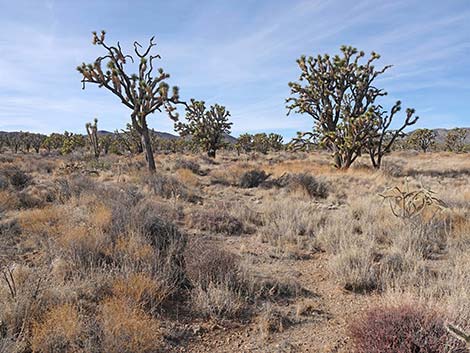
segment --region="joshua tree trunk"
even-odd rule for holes
[[[382,155],[379,155],[375,158],[372,151],[372,153],[370,153],[370,157],[371,163],[374,169],[380,169],[381,167]]]
[[[142,130],[141,136],[142,146],[145,153],[145,157],[148,164],[149,171],[152,173],[156,173],[156,166],[152,148],[148,127],[145,125]]]
[[[208,157],[213,158],[217,157],[216,156],[216,150],[212,148],[210,148],[207,153]]]

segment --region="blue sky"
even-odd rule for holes
[[[58,131],[84,132],[84,123],[98,117],[100,129],[112,130],[124,127],[129,119],[129,112],[110,92],[91,86],[82,92],[80,78],[74,67],[83,62],[91,62],[102,52],[91,44],[91,31],[106,29],[108,42],[120,41],[127,49],[134,40],[144,42],[155,34],[158,52],[162,57],[160,64],[171,76],[170,83],[179,85],[182,99],[196,98],[225,105],[231,111],[234,136],[244,132],[274,131],[290,137],[300,130],[305,131],[311,129],[312,121],[306,116],[292,115],[287,118],[284,100],[289,94],[288,82],[298,78],[299,71],[295,61],[301,54],[337,53],[341,44],[349,44],[368,52],[374,50],[382,55],[381,64],[395,65],[377,83],[390,93],[382,102],[387,107],[399,98],[405,107],[414,107],[421,118],[417,127],[441,127],[470,126],[470,0],[399,0],[389,1],[367,0],[292,1],[244,0],[234,1],[144,0],[0,0],[0,130],[26,130],[47,133]],[[173,132],[173,123],[164,113],[149,116],[149,124],[158,130]]]

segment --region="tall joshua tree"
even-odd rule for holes
[[[341,46],[342,55],[331,57],[327,54],[308,58],[304,56],[297,60],[301,73],[298,81],[289,83],[291,90],[291,96],[286,100],[288,113],[293,112],[310,115],[314,121],[314,131],[320,135],[320,144],[332,151],[334,159],[334,163],[337,168],[348,168],[357,158],[368,144],[371,133],[375,135],[380,122],[378,118],[376,100],[387,94],[384,90],[376,87],[375,80],[392,66],[388,65],[380,69],[375,69],[375,62],[381,57],[373,51],[369,58],[363,61],[365,53],[349,46]]]
[[[93,150],[94,156],[97,160],[99,158],[100,152],[100,147],[98,135],[98,120],[99,119],[95,118],[93,124],[89,122],[85,125],[88,137],[89,142]]]
[[[107,89],[120,99],[122,103],[131,110],[131,119],[132,125],[140,135],[148,166],[150,172],[155,172],[156,168],[147,121],[148,115],[165,110],[171,117],[177,118],[174,105],[180,103],[178,89],[175,85],[170,91],[170,86],[164,81],[170,77],[162,68],[158,69],[154,76],[154,61],[161,56],[151,54],[152,50],[155,45],[153,36],[145,49],[138,42],[134,42],[134,54],[130,55],[123,52],[119,42],[114,46],[105,43],[105,30],[98,34],[93,31],[93,44],[102,47],[106,55],[98,57],[92,64],[83,64],[76,68],[82,76],[83,90],[88,82]],[[137,73],[130,74],[127,70],[129,63],[136,63]]]
[[[180,122],[175,118],[175,130],[179,132],[181,136],[191,136],[194,142],[205,150],[210,158],[216,158],[216,151],[224,146],[224,135],[230,133],[232,123],[227,120],[231,113],[223,106],[216,104],[207,109],[204,101],[198,101],[191,99],[190,103],[186,108],[186,117],[187,123]]]

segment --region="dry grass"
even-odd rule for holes
[[[86,352],[83,348],[83,342],[85,330],[84,323],[77,308],[70,304],[64,304],[51,308],[44,316],[43,321],[33,323],[32,332],[31,347],[33,352],[50,353],[59,352]]]
[[[288,153],[237,155],[223,151],[215,161],[193,156],[158,156],[160,174],[154,177],[145,176],[143,158],[103,157],[99,177],[85,177],[78,170],[59,177],[64,157],[34,157],[23,155],[0,159],[0,233],[5,241],[0,246],[0,260],[11,272],[12,279],[0,278],[0,331],[5,333],[0,340],[0,349],[10,352],[107,352],[204,351],[203,339],[224,351],[241,349],[225,342],[233,334],[230,328],[194,341],[194,325],[216,321],[219,325],[236,322],[241,333],[236,340],[256,341],[258,335],[247,336],[245,332],[261,332],[268,343],[282,341],[291,335],[299,342],[318,339],[311,349],[321,352],[320,341],[343,353],[352,351],[352,347],[337,341],[347,335],[343,320],[379,301],[402,303],[403,297],[443,308],[451,322],[469,332],[470,327],[470,186],[468,182],[469,156],[443,153],[422,154],[396,153],[386,159],[384,171],[374,171],[365,165],[365,159],[349,171],[338,171],[331,167],[328,155],[321,153]],[[447,205],[443,210],[423,211],[414,217],[396,217],[379,195],[389,188],[405,185],[405,176],[411,191],[423,185]],[[271,176],[258,187],[240,188],[240,177],[254,169],[266,171]],[[329,312],[325,315],[315,314],[319,306]],[[88,164],[75,156],[74,163]]]
[[[258,317],[257,322],[260,332],[264,338],[267,338],[273,334],[282,332],[289,327],[292,323],[286,314],[271,304],[267,304]]]
[[[6,190],[0,190],[0,213],[17,209],[20,205],[20,201],[19,198],[16,193]]]
[[[152,353],[159,350],[162,346],[162,336],[159,322],[140,308],[131,306],[127,301],[119,299],[111,299],[104,302],[101,306],[99,320],[103,333],[102,342],[102,346],[108,353],[125,353],[129,352],[142,353]]]
[[[112,285],[112,291],[115,297],[126,300],[131,305],[137,305],[145,309],[151,313],[155,313],[163,302],[172,294],[173,288],[168,287],[168,285],[165,281],[150,277],[149,274],[143,273],[132,273],[124,277],[115,279]]]
[[[177,169],[176,173],[177,177],[182,184],[187,185],[194,188],[194,187],[198,187],[200,183],[197,176],[194,173],[194,172],[188,169],[184,168],[185,169]]]

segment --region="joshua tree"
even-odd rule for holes
[[[43,142],[42,145],[49,152],[54,149],[57,150],[61,149],[64,143],[65,137],[64,135],[57,133],[52,133],[52,134],[46,137]]]
[[[86,129],[88,137],[89,142],[92,147],[94,156],[97,160],[99,158],[100,152],[100,145],[98,135],[98,128],[97,123],[98,125],[98,120],[96,117],[93,124],[88,122],[85,126],[86,126]]]
[[[32,134],[30,135],[30,139],[31,147],[36,151],[34,152],[39,153],[40,151],[40,149],[46,137],[45,135],[39,134]]]
[[[125,147],[125,149],[131,153],[135,153],[139,154],[143,152],[142,140],[139,133],[137,131],[131,124],[127,124],[125,129],[121,129],[120,133],[117,129],[115,132],[116,139],[118,140],[119,144]]]
[[[63,141],[62,145],[60,149],[60,153],[64,155],[72,153],[75,150],[81,147],[84,147],[85,145],[86,140],[85,139],[82,135],[78,134],[70,133],[66,131],[65,130],[63,137]]]
[[[464,150],[465,146],[465,140],[468,134],[467,130],[462,128],[454,128],[448,132],[445,140],[445,144],[446,148],[450,151],[457,152],[461,152]]]
[[[436,135],[435,131],[428,129],[419,129],[417,130],[416,130],[410,135],[409,139],[409,143],[413,146],[420,149],[425,153],[435,144],[435,139]]]
[[[242,151],[246,153],[251,152],[253,148],[253,135],[246,133],[240,135],[237,140],[235,147],[239,155],[241,151]]]
[[[6,142],[11,151],[15,153],[16,154],[21,146],[22,141],[21,136],[24,133],[22,132],[18,132],[20,133],[14,132],[7,134]]]
[[[315,123],[314,129],[320,136],[320,143],[332,151],[336,168],[348,168],[361,153],[368,142],[370,134],[377,129],[377,107],[374,103],[378,98],[387,94],[384,90],[376,87],[374,83],[375,79],[391,67],[390,65],[386,66],[379,70],[375,70],[375,61],[381,57],[373,51],[364,64],[360,60],[366,55],[351,46],[341,46],[342,56],[336,55],[332,58],[328,55],[307,58],[303,56],[297,60],[301,73],[298,82],[290,82],[291,97],[286,100],[288,113],[293,112],[310,115]]]
[[[223,106],[216,104],[207,110],[204,101],[197,101],[192,98],[190,103],[186,109],[186,117],[187,123],[183,123],[176,120],[175,125],[175,130],[179,132],[182,137],[187,136],[191,136],[193,142],[203,148],[211,158],[215,158],[217,150],[224,146],[224,135],[230,133],[232,123],[227,119],[230,115],[229,111]]]
[[[269,149],[273,151],[280,151],[283,147],[283,139],[282,135],[274,133],[270,133],[267,138],[268,140]]]
[[[398,100],[392,108],[390,114],[382,110],[380,106],[377,107],[376,120],[377,123],[376,130],[371,132],[368,139],[367,149],[373,166],[374,168],[379,169],[384,155],[390,152],[393,145],[397,139],[405,135],[403,131],[407,127],[415,124],[419,118],[418,116],[414,116],[415,110],[408,108],[406,111],[406,117],[400,128],[393,130],[389,130],[391,124],[395,116],[401,109],[401,102]]]
[[[102,136],[101,135],[99,143],[100,149],[102,149],[104,154],[106,155],[108,154],[110,149],[114,142],[114,139],[112,135],[111,134],[107,134]]]
[[[29,152],[31,149],[32,139],[32,135],[34,134],[27,132],[20,132],[19,136],[20,142],[20,150],[24,153],[29,153]]]
[[[253,149],[258,152],[261,153],[266,154],[269,150],[270,145],[269,144],[268,135],[265,133],[258,133],[253,135]]]
[[[105,88],[118,97],[124,105],[131,110],[131,119],[132,125],[140,135],[148,166],[150,172],[155,172],[156,168],[147,122],[147,116],[157,111],[166,110],[173,119],[177,117],[174,104],[180,103],[178,89],[175,85],[169,93],[170,87],[165,81],[169,76],[161,67],[157,71],[157,75],[153,77],[154,67],[154,60],[161,57],[150,53],[155,45],[153,36],[150,40],[148,45],[144,50],[138,42],[134,42],[134,56],[125,54],[118,41],[116,46],[108,45],[105,41],[105,32],[102,30],[101,34],[93,33],[93,44],[100,46],[105,50],[106,54],[98,58],[91,64],[83,64],[76,69],[82,74],[83,89],[87,83],[92,83]],[[128,62],[134,63],[134,57],[138,60],[138,73],[130,74],[126,71]],[[104,63],[107,68],[102,68]]]

